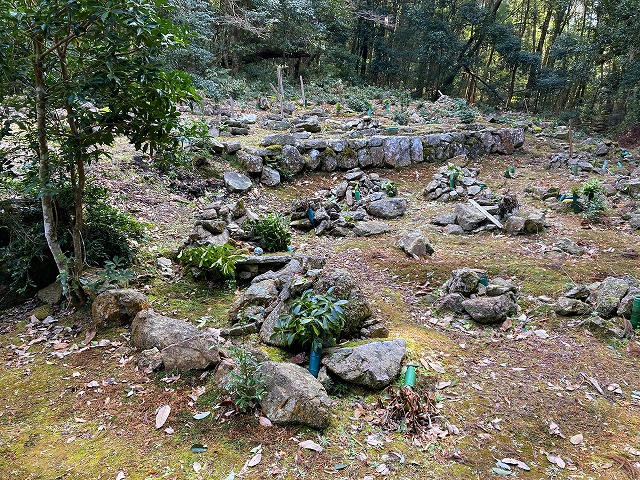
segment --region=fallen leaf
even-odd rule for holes
[[[247,462],[246,466],[249,467],[253,467],[259,464],[262,458],[262,454],[261,453],[257,453]]]
[[[299,446],[303,448],[313,450],[318,452],[322,452],[324,449],[322,446],[316,443],[311,440],[306,440],[304,441],[299,443]]]
[[[96,330],[94,329],[90,330],[89,329],[86,333],[84,341],[82,343],[84,346],[88,345],[95,336],[96,334]]]
[[[438,373],[444,374],[445,372],[445,370],[439,362],[431,361],[433,362],[429,362],[429,365],[431,368],[432,369]]]
[[[385,465],[387,464],[382,463],[376,468],[376,472],[382,475],[388,475],[390,472],[389,468]]]
[[[567,466],[563,459],[559,456],[551,454],[547,454],[547,457],[548,461],[554,464],[563,469]]]
[[[261,426],[270,427],[272,426],[272,423],[268,418],[264,417],[260,416],[262,417],[259,417],[259,423]]]
[[[209,416],[211,412],[210,411],[207,411],[203,412],[199,412],[193,415],[193,418],[197,420],[200,420],[205,418]]]
[[[235,472],[232,471],[224,480],[235,480],[236,476]]]
[[[566,438],[561,432],[558,425],[554,422],[551,422],[549,426],[549,433],[553,435],[557,435],[561,437],[562,438]]]
[[[570,438],[570,442],[574,445],[578,445],[583,442],[584,439],[582,434],[576,434]]]
[[[515,465],[522,469],[526,471],[530,471],[530,467],[525,463],[519,460],[511,458],[504,458],[503,460],[502,458],[502,463],[513,465]]]
[[[116,480],[123,480],[126,476],[126,475],[123,471],[119,471],[115,479]]]
[[[164,431],[167,435],[171,435],[175,433],[174,429],[170,427],[169,427],[164,430]]]
[[[451,385],[452,382],[450,381],[441,381],[443,382],[439,382],[435,385],[436,389],[440,390],[445,388]]]
[[[202,469],[202,465],[198,462],[194,462],[193,466],[193,470],[197,473]]]
[[[87,384],[87,388],[95,388],[100,386],[100,383],[97,381],[93,380]]]
[[[372,434],[367,436],[366,443],[372,446],[383,446],[384,444],[378,437],[378,435],[374,434]]]
[[[202,453],[206,452],[208,448],[206,445],[198,444],[193,444],[190,450],[191,450],[192,453]]]
[[[158,408],[156,412],[156,416],[155,423],[156,429],[158,429],[162,427],[165,423],[168,418],[169,414],[170,414],[171,408],[168,404]]]
[[[508,476],[513,474],[513,471],[503,469],[495,467],[493,469],[492,467],[492,472],[498,475],[504,476]]]

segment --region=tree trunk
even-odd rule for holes
[[[62,251],[57,237],[56,228],[50,189],[51,173],[49,159],[49,152],[46,128],[46,97],[44,81],[43,50],[43,42],[42,37],[35,37],[34,42],[34,57],[33,61],[35,81],[36,99],[36,115],[39,168],[39,178],[41,189],[41,203],[43,215],[44,232],[47,243],[52,254],[64,286],[68,288],[69,270],[66,257]]]

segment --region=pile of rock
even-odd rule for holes
[[[444,296],[438,301],[437,306],[441,309],[465,316],[483,324],[489,324],[502,322],[509,316],[515,315],[518,309],[516,302],[517,286],[511,281],[500,278],[489,279],[485,270],[464,268],[453,271],[451,277],[443,286]]]
[[[325,293],[332,286],[334,296],[348,301],[344,308],[345,312],[345,324],[341,334],[341,339],[355,336],[364,337],[384,337],[389,333],[376,317],[372,317],[372,312],[369,304],[359,285],[358,279],[346,269],[324,269],[326,258],[313,256],[295,255],[282,269],[275,271],[271,270],[254,278],[249,286],[233,303],[229,311],[229,318],[233,326],[223,330],[222,335],[237,336],[258,332],[263,342],[270,345],[283,346],[283,340],[273,335],[278,317],[287,311],[287,300],[309,289],[319,293]]]
[[[493,198],[491,190],[487,188],[484,183],[478,180],[479,169],[461,167],[454,181],[454,188],[451,188],[450,181],[450,170],[448,166],[444,166],[439,168],[433,179],[424,189],[423,194],[427,200],[444,202],[457,201],[463,199],[481,197],[489,200]]]
[[[576,153],[570,158],[569,153],[555,153],[551,155],[545,166],[546,169],[564,169],[573,168],[574,164],[578,166],[578,171],[601,173],[602,169],[594,166],[591,162],[591,156],[583,152]]]
[[[614,317],[631,318],[633,299],[640,296],[640,281],[632,276],[626,275],[622,277],[607,277],[604,281],[588,285],[578,285],[573,287],[557,300],[554,308],[556,313],[563,316],[591,316],[590,322],[599,326],[605,325],[605,321]],[[619,318],[609,325],[614,333],[624,335],[624,329]]]
[[[291,210],[291,227],[305,231],[315,230],[316,235],[327,234],[337,237],[356,236],[369,236],[390,232],[389,224],[380,220],[390,220],[404,215],[407,207],[407,202],[404,198],[389,197],[382,191],[384,184],[388,181],[377,174],[366,175],[362,170],[355,168],[344,175],[343,180],[337,187],[324,193],[322,197],[294,201]]]
[[[235,116],[228,112],[221,112],[215,121],[211,120],[209,122],[209,134],[214,137],[219,136],[245,136],[249,134],[250,130],[250,125],[255,124],[257,120],[257,116],[254,114],[248,114],[239,116]]]
[[[380,121],[367,115],[360,118],[357,118],[341,124],[340,129],[344,131],[356,131],[358,135],[374,135],[379,133]]]
[[[432,224],[444,227],[444,233],[456,235],[496,230],[500,228],[490,220],[486,215],[473,205],[460,203],[456,205],[452,212],[445,212],[437,215],[431,220]],[[546,227],[546,221],[544,213],[534,210],[519,212],[512,214],[504,221],[503,230],[510,235],[533,234],[542,232]],[[489,214],[496,216],[499,212],[499,206],[496,202],[492,204],[482,200],[477,201]]]
[[[246,238],[246,234],[242,228],[244,221],[248,219],[256,219],[257,216],[245,208],[244,202],[240,200],[236,202],[226,202],[219,200],[207,204],[198,215],[195,225],[185,242],[185,246],[210,245],[219,246],[229,242],[232,237],[238,239]]]

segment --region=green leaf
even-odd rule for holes
[[[202,453],[207,451],[208,449],[208,447],[204,445],[200,444],[193,444],[190,449],[192,453]]]

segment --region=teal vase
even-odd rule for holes
[[[309,358],[309,365],[308,370],[313,376],[317,378],[319,371],[320,367],[320,363],[322,352],[322,347],[316,349],[315,350],[312,345]]]

